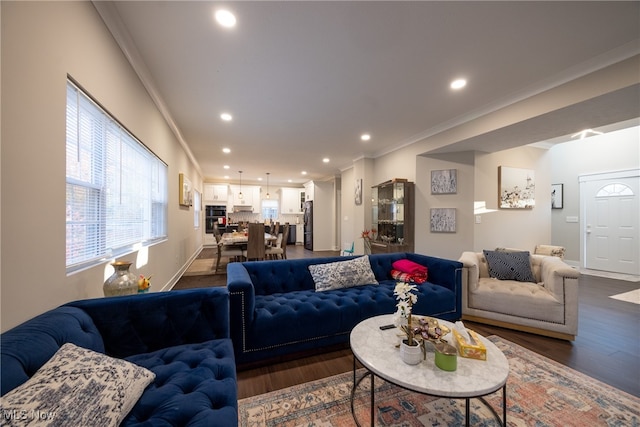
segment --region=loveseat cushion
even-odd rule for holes
[[[523,282],[530,282],[537,283],[531,269],[530,256],[529,251],[492,251],[484,250],[483,252],[488,264],[489,276],[501,280],[513,280]]]
[[[4,420],[9,425],[21,426],[32,421],[43,421],[42,417],[56,425],[109,426],[118,426],[138,400],[147,386],[155,379],[155,374],[146,369],[129,362],[66,343],[29,380],[5,395],[0,400],[3,413],[23,414],[27,418],[19,417],[9,417]],[[34,419],[30,414],[39,414]]]
[[[167,348],[148,353],[130,356],[125,359],[154,372],[156,380],[150,385],[122,424],[124,426],[140,424],[175,426],[179,425],[200,426],[237,426],[237,392],[235,363],[231,339],[225,338],[194,344],[185,344]]]
[[[314,280],[316,291],[324,291],[370,284],[378,284],[367,256],[362,256],[350,260],[340,261],[329,263],[311,265],[307,266]]]

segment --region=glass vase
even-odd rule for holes
[[[105,296],[133,295],[138,293],[138,281],[137,276],[129,271],[131,263],[132,262],[122,261],[110,263],[114,268],[114,273],[104,282],[103,291]]]

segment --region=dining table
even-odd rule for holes
[[[248,233],[244,232],[233,232],[222,234],[221,239],[221,243],[226,246],[242,246],[248,244]],[[264,234],[265,242],[266,247],[271,243],[276,241],[277,237],[265,232]]]

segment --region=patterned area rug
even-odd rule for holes
[[[499,337],[491,335],[490,339],[504,352],[510,363],[510,373],[507,385],[507,426],[559,426],[640,426],[640,399],[614,388]],[[275,426],[296,427],[339,427],[356,425],[349,406],[353,374],[349,372],[324,379],[245,399],[239,401],[239,425],[243,427]],[[389,384],[377,378],[374,385],[376,389],[376,426],[464,426],[464,401],[420,395]],[[367,378],[359,385],[355,400],[356,415],[362,426],[370,425],[369,386],[370,382]],[[471,399],[471,426],[495,426],[499,425],[489,410],[477,399]],[[502,395],[500,390],[485,399],[502,415]],[[360,368],[358,376],[365,371]]]

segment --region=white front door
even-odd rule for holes
[[[638,171],[622,171],[624,172],[584,176],[580,177],[581,185],[581,198],[583,207],[584,253],[584,268],[636,275],[640,274],[640,205],[638,196],[640,192],[640,177]]]

